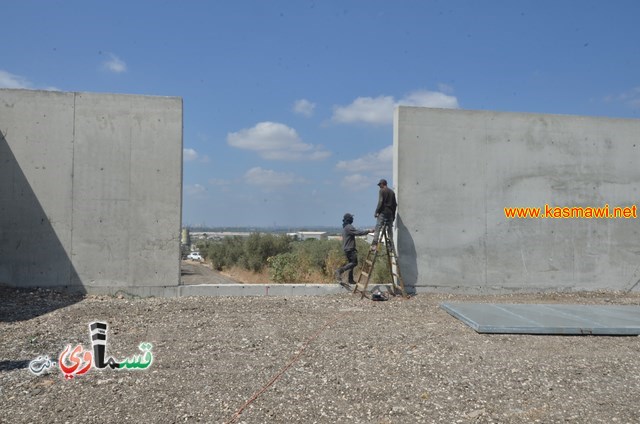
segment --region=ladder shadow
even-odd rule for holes
[[[396,231],[397,238],[396,247],[398,254],[398,262],[400,266],[405,285],[405,290],[408,295],[412,296],[416,294],[416,290],[418,275],[417,258],[417,254],[414,240],[409,229],[404,225],[401,214],[398,212],[396,219],[397,230]]]

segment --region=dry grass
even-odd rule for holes
[[[222,275],[244,284],[269,284],[273,283],[270,278],[269,269],[267,268],[258,273],[236,266],[220,272]],[[329,283],[333,283],[333,278],[324,275],[320,272],[315,270],[301,275],[296,283],[301,284],[308,284]]]
[[[235,266],[229,269],[224,270],[220,272],[222,275],[228,277],[241,283],[248,284],[255,284],[270,283],[270,279],[268,269],[264,269],[262,272],[258,273],[250,271],[240,267]]]

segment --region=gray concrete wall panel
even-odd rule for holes
[[[70,261],[71,223],[68,218],[71,214],[71,193],[73,142],[73,124],[74,108],[73,95],[68,93],[3,90],[0,102],[0,232],[0,282],[16,282],[47,287],[66,285],[72,277],[73,269]]]
[[[179,282],[179,234],[181,225],[182,123],[182,101],[178,98],[82,93],[69,93],[16,90],[0,90],[0,164],[0,226],[3,236],[0,241],[0,282],[21,286],[67,286],[89,291],[102,287],[176,286]]]
[[[623,290],[634,288],[640,279],[640,227],[638,219],[506,219],[503,207],[584,206],[637,206],[640,183],[640,141],[640,120],[401,107],[396,112],[394,135],[395,164],[394,174],[399,204],[398,229],[398,246],[403,274],[409,284],[430,289],[462,291]]]
[[[179,99],[163,98],[153,102],[145,101],[131,109],[153,115],[154,119],[143,119],[145,115],[134,116],[132,132],[134,142],[131,149],[131,158],[136,177],[131,180],[131,211],[135,212],[130,215],[132,234],[130,240],[131,274],[132,280],[145,281],[147,285],[161,285],[175,274],[176,263],[162,260],[158,255],[180,258],[180,231],[176,232],[176,228],[181,229],[181,203],[175,199],[181,199],[182,181],[182,167],[175,164],[181,163],[182,151],[182,143],[174,143],[182,138],[182,103]]]

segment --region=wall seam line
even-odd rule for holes
[[[71,172],[71,209],[70,220],[71,224],[70,226],[69,265],[69,286],[72,286],[72,279],[75,273],[74,258],[73,236],[74,230],[74,222],[75,200],[74,192],[75,170],[75,151],[76,145],[75,141],[76,135],[76,101],[77,93],[73,92],[73,106],[72,129],[72,149]]]
[[[487,287],[488,285],[488,247],[487,249],[488,241],[488,203],[487,192],[488,188],[487,165],[488,156],[487,154],[488,150],[489,138],[486,117],[485,120],[485,142],[484,149],[485,147],[484,158],[484,210],[485,225],[484,240],[484,255],[485,259],[484,286]]]

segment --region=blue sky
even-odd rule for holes
[[[435,107],[634,118],[640,118],[640,2],[634,1],[313,1],[56,1],[4,0],[1,6],[4,41],[0,46],[0,87],[139,94],[183,97],[184,107],[184,142],[183,223],[187,225],[232,226],[339,226],[344,212],[355,213],[357,227],[373,226],[378,178],[387,178],[392,186],[393,107],[398,104]]]

